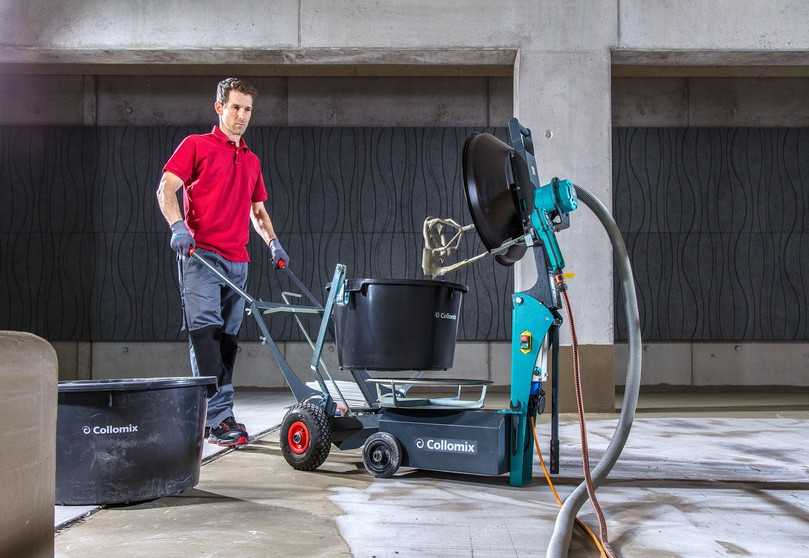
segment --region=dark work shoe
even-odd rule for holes
[[[248,444],[248,433],[242,424],[236,422],[233,417],[228,417],[217,426],[210,428],[210,432],[208,438],[208,442],[218,445],[228,447],[240,446]]]

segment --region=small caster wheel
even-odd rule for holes
[[[363,447],[363,463],[368,473],[378,478],[388,478],[392,477],[401,465],[402,457],[402,453],[400,445],[394,436],[386,432],[377,432],[369,437],[366,441]]]
[[[282,453],[287,462],[296,470],[311,471],[316,469],[325,461],[329,454],[332,441],[332,433],[329,418],[320,406],[310,403],[301,403],[292,407],[285,416],[281,426],[280,439]]]

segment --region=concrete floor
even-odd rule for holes
[[[391,480],[372,480],[363,470],[359,453],[335,451],[317,473],[301,473],[290,468],[280,454],[277,432],[203,466],[200,485],[184,494],[134,506],[105,509],[59,533],[56,538],[57,557],[106,557],[111,547],[124,556],[355,556],[372,557],[439,556],[543,556],[557,509],[546,486],[539,481],[522,489],[510,488],[503,479],[404,471]],[[639,414],[625,453],[608,484],[598,492],[608,520],[611,541],[624,557],[809,556],[809,449],[803,446],[809,421],[809,411],[767,409],[735,411],[720,394],[708,409],[725,400],[726,410]],[[577,431],[574,417],[564,416],[562,430],[562,469],[559,481],[564,496],[578,480]],[[594,414],[588,424],[594,456],[603,451],[616,418]],[[576,535],[570,556],[597,556],[586,540]],[[580,516],[593,525],[589,506]],[[543,446],[547,441],[547,424],[542,425]]]

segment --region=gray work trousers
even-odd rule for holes
[[[245,302],[241,297],[199,261],[189,257],[183,257],[181,263],[181,289],[185,323],[189,333],[204,327],[217,326],[226,334],[237,336],[243,319]],[[214,427],[233,414],[234,389],[232,382],[219,386],[216,394],[208,400],[208,406],[206,426]],[[221,273],[243,290],[247,279],[248,264],[244,262],[232,262],[213,252],[197,248],[197,253],[217,268]],[[200,376],[200,369],[189,334],[189,349],[192,372],[194,376]]]

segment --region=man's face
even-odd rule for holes
[[[251,117],[253,100],[251,95],[247,95],[238,91],[230,90],[227,101],[224,105],[217,100],[215,104],[215,109],[220,118],[220,123],[227,133],[240,136],[245,133]]]

